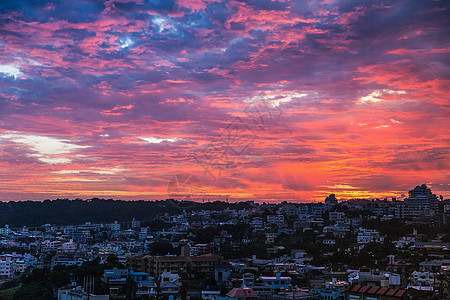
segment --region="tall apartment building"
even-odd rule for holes
[[[409,197],[404,200],[404,213],[405,217],[416,217],[427,216],[432,217],[437,215],[439,211],[439,202],[438,197],[434,194],[432,194],[431,190],[425,185],[427,184],[422,184],[409,191]]]
[[[2,255],[4,256],[0,256],[0,278],[7,278],[12,277],[14,271],[13,270],[13,264],[12,259],[10,255]]]

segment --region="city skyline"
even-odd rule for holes
[[[39,2],[22,0],[0,2],[0,201],[66,198],[111,198],[127,200],[159,200],[172,197],[216,200],[274,202],[288,201],[303,202],[322,201],[332,192],[339,198],[368,198],[403,197],[417,185],[426,183],[434,194],[450,197],[449,106],[449,4],[445,1],[307,1],[191,1],[123,0],[101,1],[51,1]]]

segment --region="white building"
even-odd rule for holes
[[[4,228],[0,228],[0,235],[9,235],[10,233],[10,229],[8,223],[7,225],[6,223]]]
[[[257,217],[255,217],[250,224],[253,228],[263,228],[264,226],[264,224],[261,218]]]
[[[333,239],[324,239],[323,242],[323,244],[328,245],[335,245],[336,243],[337,242]]]
[[[8,278],[13,276],[13,267],[12,256],[10,255],[4,255],[0,256],[0,278],[2,277],[6,277]]]
[[[329,220],[333,222],[339,221],[344,219],[345,217],[345,212],[331,211],[329,213]]]
[[[362,244],[364,244],[374,242],[382,242],[385,240],[384,239],[377,230],[375,230],[360,228],[357,237],[357,243]]]
[[[267,218],[267,222],[273,224],[284,224],[284,215],[268,215]]]
[[[266,239],[265,243],[268,244],[272,244],[274,243],[277,236],[277,234],[275,233],[266,233],[265,236],[266,234]]]
[[[58,290],[58,300],[108,300],[110,299],[109,295],[96,295],[90,294],[84,291],[81,287],[79,287],[72,289],[68,289]]]
[[[410,281],[411,285],[416,286],[429,286],[434,284],[435,282],[434,276],[432,272],[423,272],[415,271],[411,274],[410,279]]]
[[[111,227],[111,231],[120,231],[121,227],[120,225],[117,221],[113,221],[115,222],[110,225]]]

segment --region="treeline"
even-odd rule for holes
[[[46,200],[42,202],[38,201],[0,202],[0,226],[7,224],[11,227],[26,226],[41,226],[45,224],[67,225],[74,224],[81,224],[88,221],[96,223],[101,223],[112,222],[116,220],[119,222],[126,222],[130,221],[134,218],[141,221],[150,221],[157,215],[168,213],[197,210],[223,210],[227,208],[236,209],[251,208],[250,204],[246,202],[232,203],[221,202],[221,201],[203,203],[189,202],[182,202],[169,199],[162,201],[129,201],[93,198],[86,200],[78,199],[72,200],[66,199]]]

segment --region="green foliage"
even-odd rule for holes
[[[109,200],[94,198],[87,200],[78,199],[72,200],[67,199],[47,200],[40,202],[36,201],[0,202],[0,227],[7,223],[11,226],[41,226],[46,223],[62,225],[67,224],[80,224],[87,221],[96,222],[112,222],[116,220],[120,222],[129,221],[133,218],[144,221],[152,221],[157,214],[182,212],[180,208],[172,201],[133,201]],[[251,206],[247,203],[229,203],[217,201],[203,204],[197,203],[183,209],[190,211],[193,210],[223,210],[227,208],[243,209],[244,208],[249,209]],[[151,226],[157,227],[157,223],[152,223]]]
[[[219,230],[218,228],[214,227],[208,227],[206,228],[202,228],[198,230],[195,233],[195,237],[192,239],[197,243],[209,243],[213,241],[214,236],[218,235],[220,231]]]
[[[388,260],[388,255],[394,254],[394,255],[398,254],[394,244],[387,241],[383,243],[367,243],[361,251],[353,251],[349,254],[339,253],[335,253],[335,258],[344,263],[352,266],[359,267],[365,266],[370,267],[384,267]]]
[[[15,292],[21,287],[19,286],[16,287],[4,290],[0,290],[0,300],[9,300],[13,299]]]
[[[149,250],[150,254],[156,256],[163,256],[169,254],[175,254],[175,250],[169,241],[161,241],[159,242],[155,242],[151,244],[150,243]]]
[[[161,231],[164,229],[170,228],[172,225],[169,223],[163,221],[157,220],[152,220],[144,224],[144,226],[148,226],[150,231]]]
[[[38,300],[49,300],[54,299],[53,294],[52,287],[51,283],[43,281],[44,282],[34,282],[23,286],[17,290],[13,297],[14,300],[27,300],[31,299]]]
[[[379,231],[383,235],[387,235],[390,237],[396,238],[407,235],[412,233],[414,227],[411,225],[407,225],[401,220],[395,219],[387,221],[381,221],[378,219],[373,220],[369,219],[363,220],[362,226],[369,229],[375,229]]]
[[[98,258],[94,260],[84,262],[82,266],[79,267],[75,266],[55,266],[52,271],[48,268],[38,269],[34,269],[31,274],[21,276],[23,285],[16,291],[13,297],[14,300],[31,299],[42,300],[53,299],[54,292],[61,288],[68,286],[72,281],[76,281],[80,285],[85,277],[94,277],[95,283],[95,293],[100,294],[104,293],[104,286],[102,285],[101,278],[106,268],[123,267],[118,262],[118,258],[113,255],[109,256],[105,265],[101,265]]]

